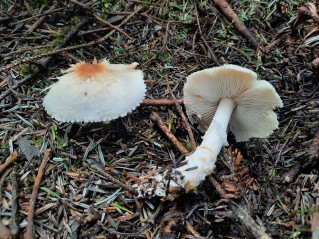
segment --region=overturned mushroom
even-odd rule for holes
[[[234,65],[225,65],[220,67],[212,68],[193,73],[187,79],[184,89],[184,102],[188,116],[193,123],[198,118],[202,126],[207,129],[202,141],[201,145],[197,147],[194,153],[186,157],[186,164],[174,170],[170,173],[171,177],[170,181],[166,179],[168,172],[164,172],[163,175],[155,175],[154,179],[156,186],[153,193],[160,196],[165,196],[169,185],[169,191],[172,195],[181,188],[184,188],[187,192],[196,188],[205,178],[209,174],[213,171],[217,157],[222,147],[228,145],[227,138],[227,133],[228,129],[234,134],[237,141],[245,141],[252,137],[265,137],[272,133],[278,126],[277,116],[273,111],[274,107],[283,107],[282,101],[272,85],[268,82],[263,80],[257,80],[257,75],[252,71],[248,69]]]
[[[64,75],[58,77],[59,81],[51,86],[48,94],[44,97],[43,104],[47,112],[59,121],[68,122],[90,122],[109,121],[125,115],[136,108],[143,100],[145,96],[146,88],[143,79],[143,74],[141,70],[136,70],[137,63],[127,64],[110,64],[106,59],[98,63],[95,59],[92,64],[84,62],[73,65],[68,69],[64,71]]]

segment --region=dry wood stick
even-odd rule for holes
[[[36,20],[36,22],[27,30],[27,34],[30,34],[31,33],[45,20],[46,16],[45,14],[44,16],[42,16]],[[50,12],[54,10],[58,4],[59,3],[54,3],[49,9],[48,11]]]
[[[119,27],[115,26],[106,20],[101,18],[101,17],[95,15],[95,11],[90,7],[84,4],[79,2],[76,0],[68,0],[68,1],[81,7],[82,8],[87,10],[99,21],[114,29],[119,32],[120,32],[130,39],[130,40],[134,40],[134,39],[121,29]]]
[[[183,111],[181,106],[177,100],[171,88],[167,79],[166,80],[167,86],[170,93],[175,103],[177,109],[184,123],[186,129],[190,138],[192,148],[193,152],[196,148],[196,144],[193,133],[191,127],[191,126],[188,120]]]
[[[31,17],[24,18],[21,20],[20,20],[13,22],[9,22],[10,27],[11,26],[18,25],[22,23],[26,22],[33,19],[36,19],[43,16],[58,12],[67,11],[64,9],[70,9],[72,8],[61,7],[63,8],[58,8],[51,10],[50,9],[46,11],[46,12],[31,16]],[[23,17],[25,15],[29,15],[29,13],[26,13],[26,14],[14,17],[12,16],[5,18],[1,19],[0,17],[0,23],[6,19],[7,20],[13,19],[19,17]]]
[[[38,171],[38,173],[35,179],[34,185],[31,198],[30,200],[30,204],[28,208],[28,221],[26,233],[25,232],[24,238],[29,239],[33,239],[34,237],[34,214],[35,204],[38,193],[43,175],[44,175],[44,171],[48,161],[49,161],[50,158],[49,158],[51,151],[52,150],[48,149],[44,152],[44,155]]]
[[[239,219],[244,226],[256,237],[254,238],[263,239],[271,239],[271,237],[267,234],[263,228],[259,226],[245,209],[240,205],[229,199],[228,201],[229,203],[230,208],[232,212],[231,217],[233,217],[237,220]],[[221,197],[225,197],[226,196],[226,192],[222,187],[220,183],[211,176],[207,177],[211,183],[215,188],[218,193],[219,193]]]
[[[18,191],[17,174],[15,169],[14,169],[11,174],[12,190],[12,203],[11,210],[12,222],[10,228],[11,226],[11,232],[14,237],[17,236],[17,235],[19,231],[19,227],[18,202]]]
[[[168,128],[162,120],[160,116],[155,112],[152,112],[151,115],[151,120],[157,124],[158,126],[162,131],[171,141],[184,156],[189,155],[190,153],[178,140],[169,130]]]
[[[197,5],[197,0],[195,3],[195,14],[197,22],[198,29],[201,37],[204,42],[204,43],[206,46],[211,55],[211,56],[215,62],[215,64],[216,62],[219,66],[220,64],[215,54],[211,48],[210,47],[203,35],[202,32],[199,20]]]
[[[12,238],[12,235],[9,229],[3,224],[1,220],[0,221],[0,238]],[[2,187],[5,179],[9,174],[11,171],[10,169],[6,171],[5,172],[2,176],[0,180],[0,209],[2,206]]]
[[[50,56],[61,52],[58,52],[66,48],[62,48],[78,31],[80,28],[88,22],[88,19],[84,19],[78,23],[75,27],[70,30],[61,43],[56,46],[53,50],[46,53],[42,54],[35,55],[13,63],[5,65],[5,66],[0,68],[0,72],[3,72],[8,70],[16,66],[39,59]],[[48,63],[51,58],[47,58],[42,64],[45,65]]]
[[[0,176],[4,171],[5,170],[6,170],[8,166],[9,166],[18,159],[18,155],[17,151],[13,151],[13,152],[8,159],[4,163],[0,165]]]
[[[312,215],[311,226],[312,235],[312,239],[318,239],[319,237],[319,214],[318,212],[314,212]]]
[[[94,15],[95,18],[99,21],[103,23],[111,28],[116,30],[116,31],[120,32],[132,41],[134,40],[136,40],[125,32],[125,31],[118,27],[112,24],[106,20]]]
[[[0,72],[4,72],[16,66],[32,61],[42,58],[50,56],[57,54],[59,54],[65,51],[70,51],[83,48],[89,47],[101,43],[111,36],[117,30],[113,30],[103,37],[97,40],[91,41],[91,42],[73,46],[65,47],[66,48],[55,49],[46,53],[27,58],[14,63],[8,64],[0,68]],[[125,24],[135,15],[142,9],[142,7],[138,7],[138,8],[123,20],[117,27],[120,27]],[[2,94],[0,98],[1,99]]]
[[[2,206],[2,195],[3,189],[2,191],[3,184],[8,175],[10,174],[11,170],[10,168],[9,170],[5,171],[1,177],[0,182],[0,209]]]
[[[105,177],[110,181],[116,184],[122,188],[123,188],[131,193],[136,196],[138,195],[138,192],[136,190],[125,184],[113,177],[102,169],[96,165],[94,164],[92,164],[88,166],[90,167],[90,168],[97,171]]]
[[[3,58],[18,54],[21,54],[25,52],[32,52],[34,54],[36,51],[37,50],[48,47],[45,45],[41,45],[39,46],[33,46],[32,49],[28,48],[20,48],[17,50],[2,54],[0,54],[0,58]]]
[[[229,21],[233,22],[234,26],[238,33],[248,41],[255,50],[258,50],[259,46],[258,40],[257,39],[252,33],[244,24],[239,18],[235,12],[233,11],[229,5],[226,0],[211,0],[214,4],[223,14]]]
[[[140,104],[143,106],[169,106],[176,105],[175,100],[176,102],[177,100],[178,104],[183,104],[183,99],[169,100],[171,99],[144,99],[142,103]]]
[[[9,238],[7,239],[12,238],[12,235],[7,227],[3,224],[1,220],[0,221],[0,238],[4,238],[2,239]]]
[[[311,144],[310,147],[309,151],[310,153],[310,158],[318,158],[319,154],[319,129],[315,135],[314,139],[313,139]]]
[[[5,91],[0,95],[0,101],[4,98],[13,90],[17,88],[26,81],[27,81],[36,77],[35,76],[43,70],[41,67],[38,67],[37,70],[27,76],[21,80],[16,82],[15,84],[11,86]],[[55,49],[51,52],[54,52],[58,50],[64,46],[73,36],[73,35],[89,20],[85,19],[84,20],[80,22],[69,32],[61,43],[55,47]],[[51,59],[53,55],[41,54],[43,55],[36,55],[32,57],[28,58],[25,59],[25,63],[28,62],[38,59],[46,57],[41,64],[44,66],[48,64]],[[15,63],[9,64],[1,68],[0,66],[0,72],[8,70],[20,64],[24,63],[24,59]],[[7,83],[10,84],[10,82]]]

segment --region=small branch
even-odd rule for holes
[[[236,203],[232,200],[230,200],[230,207],[236,216],[241,222],[244,226],[245,225],[254,236],[259,239],[271,239],[271,237],[265,232],[264,228],[260,227],[242,206]]]
[[[319,237],[319,213],[317,212],[316,212],[312,214],[311,227],[312,235],[312,239],[318,239]]]
[[[213,185],[220,196],[220,197],[225,198],[226,192],[222,187],[221,184],[220,184],[211,176],[208,177],[208,178],[211,184]]]
[[[14,237],[17,236],[17,235],[19,231],[19,227],[18,202],[18,187],[17,178],[17,174],[15,170],[11,173],[12,191],[12,202],[11,211],[12,219],[11,228],[11,232]]]
[[[72,8],[61,7],[63,8],[59,8],[46,11],[46,12],[35,15],[33,15],[30,17],[24,18],[21,20],[16,21],[12,22],[8,22],[10,23],[7,25],[13,26],[21,24],[29,21],[33,19],[36,19],[43,16],[58,12],[67,11],[71,9]],[[11,18],[12,20],[16,17],[10,16],[8,20]],[[0,24],[1,22],[1,21],[6,20],[0,18]],[[17,17],[22,17],[24,15],[21,15]],[[29,15],[27,12],[26,15]]]
[[[3,224],[1,220],[0,221],[0,238],[12,238],[12,235],[7,227]]]
[[[183,155],[189,155],[190,153],[178,140],[170,131],[168,128],[157,113],[156,112],[152,112],[151,115],[151,120],[158,125],[158,126],[162,131],[171,141]]]
[[[319,130],[318,130],[315,135],[314,139],[313,139],[311,144],[310,147],[309,152],[310,150],[310,158],[318,158],[319,156]]]
[[[190,138],[192,148],[193,152],[196,148],[196,144],[192,130],[191,126],[188,120],[183,111],[181,106],[177,100],[171,88],[167,79],[166,78],[166,83],[169,91],[173,99],[177,109],[184,123],[186,129]]]
[[[134,195],[137,196],[138,194],[136,190],[127,185],[116,179],[110,175],[102,169],[96,165],[94,164],[90,164],[89,167],[94,170],[101,174],[105,177],[111,182],[116,184],[122,188],[128,191]]]
[[[95,18],[99,21],[103,23],[113,29],[119,32],[120,32],[132,41],[135,40],[135,39],[128,35],[128,34],[118,27],[110,23],[106,20],[103,19],[99,17],[94,15]]]
[[[81,7],[82,8],[87,10],[99,21],[105,24],[113,29],[114,29],[119,32],[120,32],[130,39],[130,40],[134,40],[134,39],[121,29],[119,27],[115,26],[106,20],[101,18],[101,17],[95,15],[95,11],[90,7],[82,3],[81,3],[76,0],[67,0],[70,2]]]
[[[42,25],[42,22],[46,19],[47,15],[43,15],[45,16],[42,16],[36,20],[36,22],[27,30],[27,34],[29,34],[33,32],[41,23]],[[52,12],[56,7],[58,4],[59,3],[55,3],[49,8],[48,12]]]
[[[17,151],[14,151],[6,161],[1,165],[0,166],[0,174],[1,176],[3,172],[14,162],[18,159],[18,155]]]
[[[248,41],[255,50],[258,50],[259,46],[258,40],[257,39],[252,33],[244,24],[239,18],[235,12],[233,11],[229,5],[226,0],[212,0],[212,1],[216,6],[230,22],[232,22],[234,26],[238,33]]]
[[[175,100],[165,99],[144,99],[142,103],[140,104],[143,106],[169,106],[176,105]],[[176,99],[176,100],[178,103],[179,104],[183,104],[183,99]]]
[[[231,217],[233,217],[240,221],[257,239],[271,239],[271,237],[265,232],[264,228],[260,227],[249,214],[242,206],[229,199],[228,202],[229,202],[229,206],[232,212]],[[226,196],[226,192],[222,187],[220,183],[215,180],[212,176],[207,177],[209,180],[215,188],[216,190],[220,195],[220,196],[224,198]]]
[[[266,46],[262,48],[261,47],[261,51],[264,53],[267,53],[277,45],[281,44],[283,42],[287,39],[287,35],[283,35],[281,36],[277,39],[276,39],[270,43]]]
[[[3,189],[2,191],[3,185],[3,184],[8,175],[10,174],[11,170],[10,168],[9,170],[5,171],[1,177],[0,182],[0,208],[2,208],[2,195]]]
[[[48,64],[54,54],[45,53],[47,54],[42,54],[33,56],[11,64],[9,64],[3,67],[0,67],[0,72],[8,70],[14,67],[24,63],[36,60],[42,58],[47,57],[40,63],[44,66]],[[6,97],[11,92],[17,88],[22,84],[30,79],[34,79],[38,73],[40,73],[42,69],[43,70],[40,66],[31,74],[30,74],[21,80],[16,82],[13,86],[9,85],[9,88],[0,95],[0,101]],[[61,43],[55,47],[55,48],[51,53],[58,51],[60,48],[60,50],[64,49],[62,48],[73,36],[73,35],[89,20],[85,19],[84,20],[80,22],[69,32]]]
[[[9,64],[6,65],[0,68],[0,72],[3,72],[8,70],[16,66],[33,61],[46,57],[47,57],[63,52],[68,48],[62,48],[78,31],[80,28],[88,22],[88,19],[85,19],[80,22],[65,36],[64,40],[51,51],[47,52],[47,53],[35,55],[31,57],[23,59],[19,61]],[[41,64],[45,65],[48,63],[51,58],[48,58]],[[69,47],[69,48],[73,48],[71,47]]]
[[[49,158],[51,151],[50,149],[47,149],[44,154],[42,161],[39,168],[37,176],[35,179],[34,185],[31,198],[30,200],[30,204],[28,210],[28,221],[26,233],[25,232],[24,238],[29,239],[33,239],[34,237],[34,212],[36,200],[41,182],[44,172],[46,165],[50,158]]]
[[[219,61],[216,56],[212,49],[210,47],[203,35],[202,32],[199,20],[197,5],[197,1],[195,1],[195,14],[197,22],[198,29],[201,37],[209,52],[211,56],[215,62],[216,63],[219,65],[220,65]]]
[[[117,31],[113,29],[113,30],[103,37],[97,40],[91,41],[91,42],[78,45],[74,46],[64,47],[66,48],[55,49],[46,53],[27,58],[17,62],[6,65],[0,68],[0,72],[4,72],[7,71],[12,68],[21,64],[40,59],[46,57],[61,53],[65,51],[72,51],[77,49],[90,47],[94,45],[99,44],[106,40],[108,38],[114,33]],[[117,27],[120,27],[126,23],[136,14],[142,9],[142,7],[138,7],[135,11],[130,14],[125,20],[120,23]],[[0,96],[0,100],[2,99],[1,98],[3,94]]]

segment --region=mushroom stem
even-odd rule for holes
[[[217,157],[223,145],[224,146],[228,146],[227,137],[227,129],[230,118],[235,107],[236,106],[235,101],[229,98],[224,98],[220,100],[217,110],[211,123],[203,138],[201,145],[196,148],[195,152],[186,158],[186,164],[176,169],[178,171],[184,176],[183,182],[186,192],[196,188],[205,177],[213,171]]]

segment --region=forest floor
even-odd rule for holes
[[[265,238],[310,238],[319,226],[319,165],[318,160],[319,138],[319,18],[315,4],[292,0],[283,1],[237,0],[230,1],[230,6],[258,41],[258,49],[241,36],[232,23],[215,6],[213,1],[168,1],[132,0],[56,1],[36,0],[24,1],[2,0],[0,6],[0,238],[34,237],[39,238]],[[259,78],[270,82],[276,89],[284,104],[284,108],[276,109],[280,127],[268,138],[251,140],[238,144],[230,133],[228,141],[233,148],[221,153],[214,173],[201,184],[197,191],[182,195],[173,201],[160,197],[139,198],[133,193],[140,176],[149,174],[155,167],[165,169],[173,167],[185,157],[151,119],[151,112],[157,112],[170,131],[187,150],[191,151],[191,143],[184,123],[175,105],[157,106],[141,106],[126,116],[107,123],[61,123],[46,113],[42,105],[47,87],[55,83],[62,70],[80,61],[92,62],[95,56],[99,60],[106,58],[112,63],[139,63],[138,69],[143,70],[149,99],[171,99],[168,83],[176,98],[183,98],[183,86],[187,76],[193,72],[227,63],[249,68],[257,73]],[[251,228],[245,220],[239,218],[238,208],[244,209],[244,217],[249,217],[257,227]],[[202,134],[194,125],[192,129],[197,144],[201,144]],[[244,157],[233,169],[228,163],[239,157],[239,150]]]

